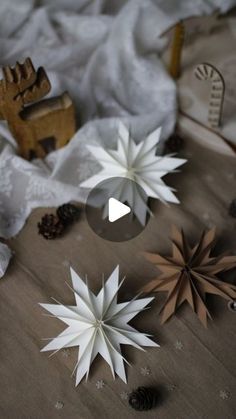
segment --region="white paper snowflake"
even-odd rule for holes
[[[161,128],[158,128],[138,144],[132,139],[129,132],[123,123],[120,121],[118,129],[117,150],[107,149],[100,146],[96,146],[88,145],[87,148],[99,162],[103,168],[100,172],[89,178],[80,184],[80,187],[92,189],[101,182],[113,178],[125,178],[134,181],[138,186],[135,191],[127,191],[124,187],[116,188],[119,190],[113,192],[113,197],[123,202],[127,202],[133,210],[140,222],[145,225],[146,212],[149,211],[146,201],[145,204],[145,217],[139,208],[141,203],[149,197],[161,200],[163,202],[179,203],[179,201],[173,192],[173,189],[169,187],[163,182],[162,177],[171,172],[186,162],[186,160],[172,157],[171,155],[165,156],[156,155],[156,148],[160,138]],[[146,197],[140,196],[140,187],[144,190]]]
[[[42,349],[42,351],[54,351],[54,354],[61,349],[70,347],[79,346],[78,362],[75,367],[74,372],[76,371],[76,385],[78,385],[84,376],[88,379],[90,366],[98,353],[106,360],[110,367],[114,378],[116,373],[126,384],[126,377],[124,365],[124,361],[128,363],[122,355],[120,345],[123,344],[131,345],[142,350],[141,345],[146,346],[159,347],[146,334],[140,333],[127,323],[149,304],[154,298],[133,299],[130,301],[122,303],[117,303],[117,293],[124,280],[124,278],[119,285],[119,266],[117,266],[107,281],[102,287],[97,296],[92,293],[87,284],[85,284],[72,268],[71,275],[76,304],[75,306],[65,306],[62,304],[41,304],[41,306],[51,313],[55,317],[67,324],[67,328]]]

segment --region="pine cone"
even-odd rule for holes
[[[63,232],[65,228],[63,223],[62,223],[58,217],[53,214],[46,214],[42,217],[41,222],[38,223],[38,233],[42,235],[45,239],[54,239],[60,236]]]
[[[236,218],[236,199],[234,199],[231,203],[229,207],[229,215],[230,215],[235,218]]]
[[[61,222],[66,225],[71,223],[77,219],[80,213],[80,208],[79,208],[72,204],[68,203],[66,204],[64,204],[58,207],[57,211],[57,215]]]
[[[141,411],[149,410],[153,408],[157,405],[158,397],[157,393],[154,389],[145,387],[138,387],[137,389],[132,392],[129,396],[129,402],[130,406],[136,410]]]
[[[174,133],[167,139],[165,146],[166,150],[166,151],[173,152],[173,153],[178,152],[183,148],[184,142],[182,138],[178,134]]]

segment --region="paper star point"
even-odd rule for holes
[[[78,360],[74,371],[76,371],[76,385],[78,385],[85,375],[88,380],[90,367],[95,357],[99,354],[106,360],[110,367],[113,376],[115,379],[115,373],[126,383],[126,375],[124,366],[124,362],[128,363],[121,353],[120,345],[125,344],[133,346],[143,351],[142,346],[147,346],[158,347],[158,345],[150,339],[147,334],[140,333],[128,324],[130,320],[146,307],[154,298],[150,298],[134,299],[130,301],[122,303],[117,303],[117,297],[118,291],[124,280],[119,283],[119,266],[117,266],[108,279],[102,287],[98,295],[95,295],[72,268],[70,268],[72,282],[76,305],[74,306],[67,306],[60,304],[39,304],[46,310],[66,324],[67,328],[42,349],[42,351],[54,351],[53,354],[62,349],[77,346],[79,346]]]

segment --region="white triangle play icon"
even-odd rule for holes
[[[131,212],[131,211],[130,207],[124,204],[118,200],[114,198],[110,198],[108,202],[108,216],[109,222],[113,222],[121,218],[127,214]]]

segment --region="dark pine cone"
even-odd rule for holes
[[[130,406],[136,410],[141,411],[149,410],[153,408],[157,405],[158,397],[157,393],[154,389],[146,387],[138,387],[137,389],[132,392],[129,396],[129,402]]]
[[[236,199],[234,199],[231,203],[229,207],[229,213],[232,217],[236,218]]]
[[[58,217],[53,214],[46,214],[42,217],[41,222],[38,223],[38,232],[46,239],[54,239],[58,237],[63,233],[64,229],[64,224],[60,221]]]
[[[179,134],[173,133],[168,139],[165,144],[167,153],[168,152],[174,152],[172,153],[179,152],[183,147],[184,143],[183,139],[178,135]]]
[[[66,204],[64,204],[58,207],[57,211],[57,215],[60,220],[63,224],[69,224],[76,220],[78,217],[80,213],[80,208],[79,208],[72,204],[68,203]]]

